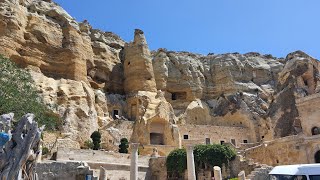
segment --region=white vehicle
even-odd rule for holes
[[[270,178],[270,180],[320,180],[320,164],[302,164],[298,165],[289,165],[277,166],[274,168],[272,170],[269,174]]]

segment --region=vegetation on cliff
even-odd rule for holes
[[[27,70],[19,68],[15,63],[9,60],[0,55],[0,114],[4,114],[6,113],[13,112],[17,118],[19,118],[28,113],[33,113],[37,122],[41,125],[45,125],[47,130],[57,130],[62,125],[60,117],[47,107],[44,103],[42,99],[38,94],[31,76]]]

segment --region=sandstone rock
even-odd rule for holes
[[[283,70],[279,74],[279,78],[277,87],[276,92],[278,92],[275,96],[274,101],[270,105],[270,109],[268,115],[271,117],[274,130],[274,137],[282,137],[298,133],[294,130],[296,129],[295,124],[300,124],[299,116],[298,111],[296,105],[296,99],[308,95],[315,93],[316,88],[319,84],[318,82],[319,62],[301,51],[297,51],[289,54],[286,58],[286,64]]]
[[[295,103],[297,99],[320,92],[319,62],[315,59],[300,51],[292,52],[284,59],[252,52],[244,54],[235,53],[202,55],[185,52],[174,52],[163,49],[150,53],[144,34],[140,29],[135,31],[133,42],[127,43],[115,34],[95,29],[86,21],[78,23],[65,11],[61,7],[49,0],[1,0],[0,5],[0,53],[10,58],[22,67],[28,68],[32,73],[35,83],[48,106],[60,115],[64,121],[63,126],[63,133],[69,133],[70,137],[65,137],[65,141],[76,147],[80,147],[90,136],[93,131],[100,129],[103,134],[103,142],[106,148],[115,150],[120,137],[125,137],[134,142],[139,142],[143,145],[148,145],[157,138],[156,143],[179,147],[181,143],[179,125],[189,124],[196,125],[225,126],[248,128],[253,140],[270,139],[295,134],[301,124]]]
[[[48,78],[40,73],[32,73],[33,78],[36,84],[39,91],[43,97],[45,103],[61,116],[64,120],[63,124],[63,128],[62,132],[71,133],[70,139],[76,142],[82,143],[87,140],[88,140],[92,132],[98,129],[97,113],[96,106],[100,106],[104,102],[98,99],[96,104],[95,92],[85,83],[80,81],[68,80],[64,79],[56,80],[52,78]]]
[[[136,29],[134,36],[134,41],[126,45],[124,49],[125,53],[124,70],[124,75],[125,79],[124,84],[124,88],[126,93],[133,93],[139,91],[145,91],[156,92],[156,85],[154,77],[153,68],[151,59],[151,55],[143,32],[140,30]]]

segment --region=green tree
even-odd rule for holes
[[[97,150],[100,149],[101,137],[101,133],[99,131],[95,131],[91,134],[90,138],[92,139],[93,145],[93,150]]]
[[[211,144],[207,145],[199,145],[195,146],[194,151],[195,163],[198,169],[201,165],[205,165],[213,167],[213,166],[217,166],[222,167],[222,164],[228,164],[229,161],[236,156],[236,154],[234,150],[230,147],[225,145],[215,144]]]
[[[182,175],[187,168],[187,163],[186,150],[184,149],[176,149],[172,151],[171,151],[168,156],[166,162],[167,171],[170,176],[174,177],[178,177],[182,176]]]
[[[120,141],[119,149],[119,153],[128,153],[128,148],[129,146],[127,138],[122,138]]]
[[[41,125],[45,125],[47,130],[58,130],[62,124],[61,118],[45,105],[43,101],[42,97],[40,97],[36,88],[35,87],[34,82],[29,71],[19,68],[15,63],[8,59],[7,59],[0,55],[0,114],[4,114],[12,111],[17,119],[28,113],[32,113],[35,114],[35,118],[37,122]]]
[[[199,145],[195,146],[194,151],[194,156],[195,160],[196,168],[199,169],[203,167],[209,167],[218,166],[222,167],[222,164],[228,164],[230,160],[232,160],[236,155],[235,151],[230,147],[225,145],[215,144],[211,144],[213,145]],[[170,152],[170,153],[167,158],[166,164],[168,173],[171,176],[176,178],[177,177],[182,176],[187,167],[186,149],[177,149]]]

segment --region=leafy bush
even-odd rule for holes
[[[42,155],[45,155],[49,154],[49,149],[47,147],[43,147],[42,150]]]
[[[233,159],[236,155],[235,151],[230,147],[225,145],[215,144],[211,144],[213,145],[199,145],[195,146],[194,151],[195,164],[197,169],[199,169],[205,165],[208,167],[218,166],[222,167],[222,164],[228,164],[229,161]],[[169,175],[176,174],[182,175],[182,173],[186,170],[187,166],[187,162],[186,151],[185,149],[178,149],[174,150],[168,155],[166,163],[167,169]]]
[[[62,124],[60,117],[47,107],[43,102],[42,98],[38,94],[36,89],[34,85],[34,82],[30,74],[27,70],[23,69],[17,67],[15,63],[7,59],[0,55],[0,114],[4,114],[6,113],[13,112],[18,119],[27,113],[31,113],[35,114],[35,118],[37,122],[41,125],[45,125],[47,130],[55,130],[59,129]]]
[[[182,174],[185,170],[187,167],[187,163],[186,150],[184,149],[174,149],[176,150],[171,151],[167,158],[166,163],[168,173],[169,172],[173,174],[175,173]]]
[[[84,148],[87,149],[93,149],[94,147],[94,145],[92,141],[90,140],[88,140],[84,142]]]
[[[210,144],[208,145],[199,145],[195,146],[194,151],[195,162],[196,166],[201,167],[202,164],[205,164],[211,166],[217,166],[222,167],[222,164],[227,164],[230,160],[236,156],[236,155],[235,151],[228,146],[224,145],[216,144]]]
[[[128,153],[128,148],[129,146],[127,138],[122,138],[120,141],[119,149],[119,153]]]
[[[101,133],[99,131],[95,131],[91,134],[90,138],[92,139],[93,143],[93,150],[97,150],[100,149],[101,137]]]

